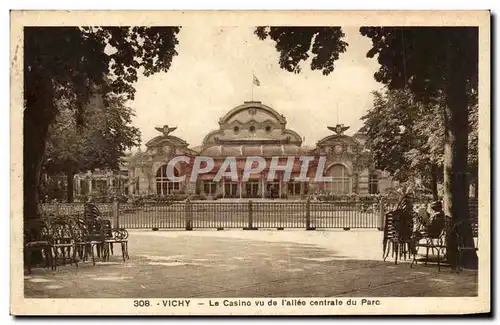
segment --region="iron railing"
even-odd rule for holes
[[[382,229],[386,212],[393,209],[394,205],[388,202],[346,201],[270,201],[224,202],[191,201],[187,200],[180,202],[143,204],[139,205],[128,203],[96,203],[103,218],[111,220],[114,226],[129,229],[178,229],[211,228],[215,229],[236,228],[250,229],[269,228],[283,229],[288,228],[303,228],[307,229],[326,228],[375,228]],[[59,203],[55,204],[40,204],[41,214],[63,216],[69,216],[82,215],[84,211],[84,203]],[[478,221],[478,207],[477,200],[471,200],[469,206],[470,216],[476,226]]]

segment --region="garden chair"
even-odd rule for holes
[[[477,244],[474,240],[476,237],[478,242],[478,226],[477,220],[472,220],[472,222],[470,222],[470,226],[472,229],[472,237],[473,237],[471,242],[467,242],[464,237],[460,235],[460,232],[456,231],[457,237],[457,242],[458,244],[456,258],[457,256],[456,266],[457,264],[457,271],[458,273],[461,269],[460,264],[463,253],[469,251],[473,251],[477,252],[478,250],[478,243]]]
[[[73,234],[74,232],[76,250],[82,261],[87,261],[91,257],[93,265],[95,265],[95,248],[97,251],[98,257],[102,256],[102,247],[104,247],[105,239],[104,234],[102,230],[102,223],[97,220],[91,220],[77,219],[73,225]]]
[[[424,265],[428,266],[427,265],[429,260],[429,251],[431,250],[433,254],[437,250],[437,261],[438,271],[440,271],[441,265],[441,258],[444,258],[446,251],[446,226],[440,233],[436,234],[432,234],[428,233],[423,230],[421,231],[421,235],[413,238],[413,258],[410,267],[413,267],[413,264],[417,264],[418,247],[419,248],[421,247],[426,249],[425,260]]]
[[[104,259],[109,261],[110,253],[113,254],[113,248],[114,244],[120,244],[122,253],[122,257],[124,262],[129,259],[128,250],[128,233],[125,229],[121,228],[117,229],[113,229],[110,220],[103,220],[103,229],[105,236],[104,242],[107,247],[104,251],[105,254]]]
[[[76,254],[82,262],[86,261],[87,252],[86,251],[86,244],[84,240],[86,231],[86,225],[84,220],[76,216],[69,219],[69,223],[71,227],[75,245],[75,250]]]
[[[421,224],[421,227],[414,234],[414,257],[410,266],[412,267],[417,261],[418,248],[425,247],[426,251],[425,264],[426,266],[429,260],[429,250],[431,250],[433,254],[437,250],[437,261],[438,269],[440,272],[441,262],[441,258],[445,256],[446,252],[446,238],[452,228],[451,219],[444,214],[441,201],[436,201],[431,204],[432,211],[434,211],[431,219]]]
[[[49,221],[50,227],[52,231],[52,247],[54,255],[54,263],[57,268],[57,262],[60,255],[62,259],[62,264],[65,265],[67,260],[68,260],[78,268],[78,262],[76,258],[77,254],[75,239],[73,232],[73,228],[70,223],[67,219],[59,218],[54,218]]]
[[[50,227],[45,219],[37,219],[32,221],[28,221],[25,225],[24,234],[24,249],[25,265],[29,274],[31,274],[32,260],[32,253],[35,251],[39,251],[42,255],[45,261],[45,267],[49,267],[53,270],[55,269],[55,265],[53,255],[53,241]]]
[[[410,216],[406,210],[396,210],[386,214],[386,219],[384,228],[383,249],[383,259],[386,260],[390,252],[392,251],[392,255],[395,259],[395,264],[397,264],[399,258],[403,257],[406,261],[407,256],[411,251],[412,247],[411,242],[411,235],[412,229],[411,214]]]
[[[85,219],[95,219],[101,216],[101,214],[98,207],[94,204],[90,203],[85,203],[84,208],[84,213]]]
[[[94,245],[96,249],[97,254],[98,258],[102,257],[103,250],[105,249],[104,244],[104,238],[107,236],[101,232],[105,231],[102,228],[103,226],[102,221],[103,223],[102,215],[99,209],[95,204],[91,203],[86,203],[84,207],[84,218],[90,228],[88,228],[89,232],[94,238],[94,240],[102,240],[102,242]]]
[[[383,241],[383,259],[386,260],[390,252],[392,251],[392,255],[395,259],[395,264],[397,264],[398,258],[403,257],[406,261],[407,254],[411,254],[412,244],[411,236],[413,231],[413,215],[408,203],[409,196],[405,195],[399,202],[394,211],[391,211],[386,214],[385,219]]]

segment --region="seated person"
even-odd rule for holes
[[[413,237],[418,240],[424,237],[437,238],[439,237],[445,226],[445,215],[442,208],[442,204],[440,201],[436,201],[431,204],[431,209],[432,211],[430,215],[424,207],[423,207],[418,210],[417,215]]]
[[[430,238],[438,238],[445,227],[445,215],[442,207],[442,203],[440,201],[436,201],[431,204],[431,208],[433,212],[430,218],[429,222],[427,226],[427,233]]]

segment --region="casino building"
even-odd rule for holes
[[[232,109],[219,119],[219,129],[208,132],[199,147],[190,147],[187,142],[171,134],[176,128],[167,126],[155,128],[161,133],[146,143],[146,150],[138,152],[128,158],[128,194],[151,194],[166,195],[183,193],[204,195],[208,198],[300,198],[318,192],[337,194],[357,194],[364,195],[382,192],[393,184],[387,174],[374,169],[369,149],[365,147],[365,136],[359,132],[352,136],[348,136],[343,133],[349,128],[342,125],[328,127],[333,133],[317,142],[315,147],[307,147],[303,145],[302,137],[296,132],[287,128],[287,122],[285,117],[272,108],[257,101],[250,101]],[[226,157],[234,157],[237,163],[238,175],[242,173],[246,159],[250,156],[259,156],[269,160],[273,157],[278,157],[284,164],[290,156],[296,157],[290,181],[284,182],[283,175],[278,172],[272,180],[267,179],[268,170],[264,169],[260,174],[254,174],[246,181],[223,178],[218,181],[214,181],[215,174]],[[201,174],[196,182],[190,182],[188,177],[183,182],[174,182],[167,178],[167,162],[174,157],[180,155],[192,157],[199,156],[211,157],[215,163],[214,173]],[[324,175],[332,177],[330,182],[316,183],[313,176],[308,182],[293,182],[293,177],[299,174],[301,166],[298,158],[305,155],[318,157],[324,156],[326,160]],[[176,164],[175,175],[190,175],[189,164]],[[309,173],[316,172],[313,165]]]

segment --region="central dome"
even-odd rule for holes
[[[263,145],[292,145],[300,147],[302,143],[302,138],[294,131],[286,128],[286,118],[270,107],[259,102],[251,101],[243,104],[234,108],[219,119],[219,129],[210,132],[205,136],[202,146],[202,152],[210,147],[223,145],[230,146],[255,146],[259,147]],[[230,151],[235,151],[232,149],[226,149]],[[281,150],[282,152],[287,150]]]

